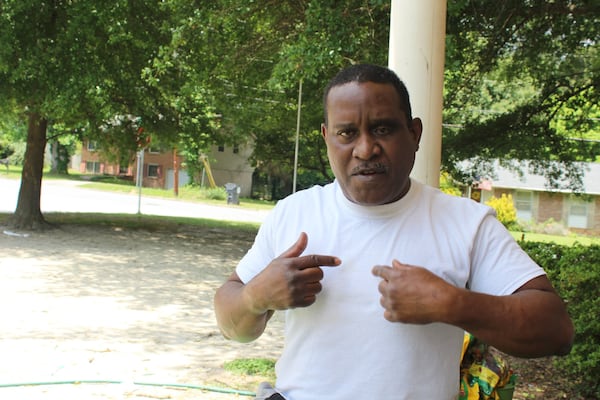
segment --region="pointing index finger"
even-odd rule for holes
[[[337,266],[341,264],[341,261],[338,257],[325,255],[320,255],[312,254],[314,255],[309,255],[298,257],[297,265],[299,270],[310,268],[329,266]]]

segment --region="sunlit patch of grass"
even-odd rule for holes
[[[552,235],[530,232],[524,232],[512,231],[511,233],[514,238],[519,241],[522,240],[533,242],[551,242],[565,246],[572,246],[577,243],[585,246],[594,245],[600,245],[600,237],[594,236],[575,235],[575,234],[566,236],[556,235]]]
[[[211,219],[148,215],[126,214],[84,213],[53,213],[49,212],[44,214],[44,218],[50,223],[56,225],[80,225],[105,226],[132,229],[140,229],[168,231],[174,231],[183,226],[194,226],[213,229],[252,231],[257,231],[260,224],[251,222],[224,221]],[[5,223],[12,214],[4,213],[0,213],[0,224]]]
[[[275,365],[275,361],[270,359],[262,358],[244,358],[240,359],[236,359],[232,361],[224,363],[224,369],[231,372],[244,375],[259,375],[266,378],[275,379],[275,373],[274,369]]]

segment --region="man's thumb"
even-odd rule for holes
[[[283,258],[298,257],[303,253],[306,248],[308,241],[308,237],[305,232],[301,232],[301,233],[297,241],[289,248],[281,254],[278,258]]]

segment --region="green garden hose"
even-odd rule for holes
[[[206,391],[252,397],[256,395],[254,392],[225,388],[201,385],[166,383],[140,382],[135,381],[131,382],[114,380],[66,380],[62,381],[31,382],[11,383],[0,383],[0,388],[35,386],[64,385],[89,384],[131,384],[141,386],[170,387],[178,388],[197,389]]]

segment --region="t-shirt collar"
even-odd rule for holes
[[[388,204],[369,206],[361,205],[350,201],[344,194],[337,180],[334,181],[334,186],[336,202],[341,208],[345,209],[357,217],[382,218],[386,218],[401,212],[405,212],[410,207],[415,204],[413,200],[417,197],[421,189],[420,183],[412,179],[409,190],[403,197],[396,201]]]

